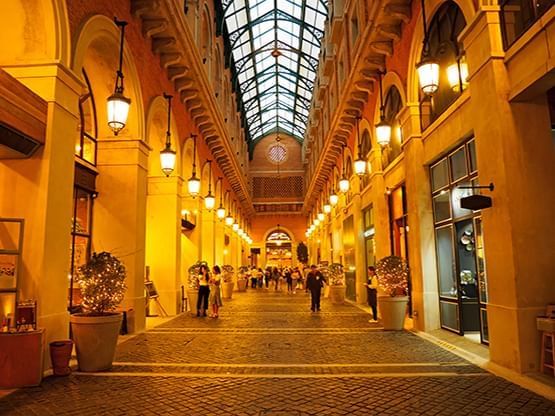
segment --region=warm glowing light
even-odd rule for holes
[[[235,221],[232,225],[232,227],[233,231],[237,232],[239,229],[239,224],[236,222]]]
[[[462,81],[463,89],[467,86],[468,82],[468,66],[465,60],[461,59],[459,63],[455,62],[447,68],[447,76],[450,87],[455,91],[458,92],[460,91],[460,81]],[[460,72],[458,71],[460,67]]]
[[[228,253],[228,250],[226,249],[225,250],[224,248],[223,253],[225,257]]]
[[[205,206],[208,211],[211,211],[215,206],[216,199],[215,198],[211,193],[210,191],[205,197],[204,200]]]
[[[423,93],[430,95],[434,94],[437,90],[439,85],[439,65],[437,61],[427,58],[429,59],[423,59],[416,67],[418,74],[419,79],[420,87]]]
[[[323,205],[323,210],[325,214],[327,214],[331,213],[331,205],[327,203]]]
[[[190,195],[194,198],[199,195],[201,185],[201,181],[196,176],[194,172],[192,176],[188,181],[188,191]]]
[[[325,220],[325,216],[324,213],[319,213],[318,212],[317,217],[320,222],[322,222]]]
[[[110,96],[107,101],[107,108],[108,124],[116,136],[125,126],[128,117],[131,100],[127,98],[121,93],[116,92]]]
[[[360,157],[360,158],[354,161],[354,169],[355,173],[359,176],[362,176],[366,174],[367,164],[367,163],[364,159]]]
[[[216,212],[217,216],[218,219],[223,220],[226,216],[226,212],[224,207],[220,205]]]
[[[226,225],[231,227],[234,223],[234,220],[232,216],[230,215],[232,214],[228,214],[228,215],[225,219],[225,223]]]
[[[329,198],[329,203],[330,201],[331,206],[335,206],[337,205],[339,201],[339,196],[334,192],[336,191],[332,191],[332,193]]]
[[[317,227],[320,223],[320,220],[317,218],[315,218],[313,222],[313,225]]]
[[[81,152],[82,147],[81,146],[80,144],[76,144],[75,147],[75,152],[76,154],[80,154]]]
[[[349,180],[344,176],[340,179],[339,184],[339,189],[341,193],[346,193],[349,191],[350,185]]]
[[[170,144],[167,144],[165,148],[160,152],[160,157],[161,169],[168,178],[175,168],[176,158],[176,152],[171,149]]]
[[[186,209],[182,209],[181,211],[181,215],[182,217],[186,217],[189,213],[190,212]]]
[[[386,121],[382,119],[375,127],[376,131],[376,139],[379,145],[384,146],[390,145],[389,144],[391,139],[391,127]]]

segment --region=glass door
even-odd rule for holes
[[[483,240],[482,221],[481,217],[474,218],[475,242],[476,272],[478,287],[478,296],[480,315],[480,334],[482,343],[489,344],[489,335],[487,313],[488,294],[487,287],[487,279],[485,263],[485,257]]]

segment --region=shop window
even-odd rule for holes
[[[74,282],[74,278],[80,266],[84,265],[90,257],[91,252],[92,222],[92,213],[93,201],[95,193],[76,186],[74,190],[71,240],[70,261],[70,290],[68,303],[70,311],[74,311],[77,306],[81,304],[80,290]]]
[[[390,224],[391,254],[397,256],[404,258],[409,263],[408,248],[408,237],[409,229],[407,208],[406,191],[405,186],[403,185],[393,190],[390,194],[388,200],[389,204]],[[409,274],[408,285],[409,304],[408,305],[409,315],[412,316],[412,298],[411,294],[412,290],[412,284],[410,275]]]
[[[460,199],[473,193],[471,186],[478,185],[475,142],[472,138],[467,142],[431,166],[430,171],[435,229],[435,236],[438,282],[440,302],[441,324],[443,328],[462,334],[470,332],[480,333],[482,342],[487,343],[489,338],[487,323],[487,281],[485,263],[482,226],[480,212],[461,208]]]
[[[82,73],[87,89],[86,93],[80,97],[79,102],[80,128],[80,132],[75,145],[75,155],[81,159],[96,166],[97,144],[97,122],[95,101],[90,82],[85,70],[83,69]]]
[[[468,69],[464,52],[457,39],[466,25],[462,10],[452,1],[446,1],[438,10],[430,22],[429,29],[429,56],[438,61],[440,67],[439,86],[437,91],[431,96],[426,95],[421,92],[420,100],[421,126],[423,131],[450,106],[467,87]]]
[[[374,207],[370,206],[363,210],[363,217],[364,231],[363,233],[365,241],[365,251],[366,267],[373,266],[375,265],[375,232],[374,219],[373,208]]]
[[[385,121],[392,126],[390,144],[383,148],[382,156],[383,158],[383,166],[385,167],[401,154],[401,149],[402,139],[400,123],[398,119],[398,114],[402,107],[402,101],[401,96],[398,90],[395,86],[389,88],[384,101],[384,111]]]

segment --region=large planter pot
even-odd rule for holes
[[[380,309],[383,326],[385,330],[402,330],[404,326],[408,297],[404,296],[393,297],[389,296],[380,296],[378,299],[378,304]]]
[[[122,314],[116,313],[100,316],[89,316],[85,314],[72,314],[70,318],[73,339],[75,343],[79,369],[84,372],[88,372],[103,371],[111,368],[122,320]]]
[[[231,299],[232,297],[234,285],[234,282],[224,282],[222,285],[222,297],[225,299]]]
[[[245,292],[247,289],[248,284],[248,280],[246,279],[238,279],[237,282],[237,288],[238,292]]]
[[[50,355],[52,364],[53,374],[56,376],[66,376],[71,373],[71,369],[69,365],[73,348],[73,341],[69,340],[63,340],[59,341],[54,341],[50,343]]]
[[[196,316],[197,310],[198,293],[198,289],[189,288],[186,292],[187,294],[188,304],[188,308],[191,315]]]
[[[0,333],[0,389],[10,389],[31,386],[36,386],[41,383],[43,367],[43,347],[44,329],[35,331],[8,333]]]
[[[329,287],[329,299],[332,304],[343,304],[345,299],[346,287],[345,285],[333,285]]]

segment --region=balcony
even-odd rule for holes
[[[523,34],[555,3],[555,0],[502,0],[501,5],[500,14],[504,46],[505,50],[507,49]]]

